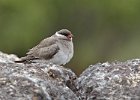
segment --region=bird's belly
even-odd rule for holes
[[[50,62],[54,63],[55,64],[62,65],[63,64],[64,65],[65,64],[70,60],[68,55],[63,52],[59,52],[55,55],[54,56],[51,60]]]

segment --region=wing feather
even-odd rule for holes
[[[29,50],[29,52],[25,53],[28,55],[24,57],[22,57],[20,61],[16,61],[19,62],[27,62],[31,60],[38,59],[46,59],[47,60],[53,58],[54,55],[58,52],[60,48],[59,47],[56,43],[57,40],[53,37],[48,37],[50,38],[47,38],[43,40],[36,46]]]

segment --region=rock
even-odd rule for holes
[[[73,81],[74,80],[75,80],[77,76],[69,69],[65,68],[64,67],[51,64],[46,65],[46,64],[35,63],[31,64],[18,64],[13,62],[14,59],[18,59],[17,57],[13,55],[9,55],[2,53],[0,53],[0,71],[1,69],[0,76],[0,100],[78,100],[78,98],[71,88],[70,87]],[[69,82],[72,82],[68,84],[70,85],[69,86],[65,85]]]
[[[14,63],[15,60],[19,60],[19,59],[16,55],[12,54],[9,55],[4,53],[0,52],[0,63]]]
[[[82,100],[140,100],[140,59],[136,59],[132,60],[129,60],[125,62],[118,62],[116,61],[111,63],[105,62],[107,63],[99,63],[95,65],[92,65],[84,71],[76,81],[76,85],[79,93]]]
[[[1,52],[0,53],[0,100],[140,100],[140,59],[129,60],[125,62],[121,62],[115,61],[111,63],[108,62],[104,63],[99,63],[94,65],[90,65],[79,77],[75,76],[77,75],[69,69],[62,66],[51,64],[40,63],[22,64],[14,63],[15,60],[19,60],[18,56],[5,54]]]

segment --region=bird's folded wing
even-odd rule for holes
[[[47,60],[48,59],[54,58],[53,57],[59,50],[60,49],[57,44],[52,44],[54,45],[51,45],[47,47],[45,47],[38,49],[38,54],[39,58],[42,58]]]
[[[36,49],[34,47],[34,51],[30,51],[27,55],[27,56],[21,58],[21,61],[17,61],[19,62],[23,62],[37,59],[46,59],[47,60],[53,58],[53,57],[59,50],[59,48],[57,44],[54,44],[47,47],[44,47]]]
[[[36,59],[46,59],[46,60],[50,59],[59,51],[59,47],[56,43],[56,42],[55,38],[51,37],[47,38],[43,40],[36,46],[29,50],[30,51],[25,54],[28,54],[24,57],[22,57],[20,61],[15,61],[18,62],[24,62]]]

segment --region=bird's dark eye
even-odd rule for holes
[[[63,30],[57,31],[57,33],[65,36],[67,37],[72,33],[70,31],[66,29],[61,29]]]
[[[70,33],[66,33],[62,32],[63,33],[59,33],[65,36],[68,36],[69,34]]]

